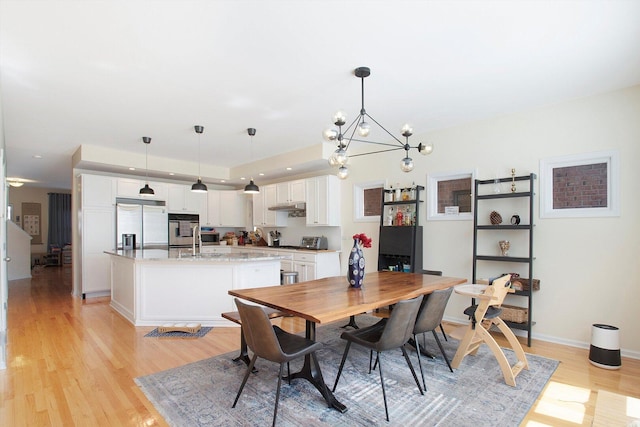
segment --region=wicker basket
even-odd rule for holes
[[[534,279],[531,281],[530,279],[518,277],[511,281],[513,288],[520,291],[529,291],[532,281],[533,283],[533,290],[536,291],[540,289],[540,279]]]
[[[528,320],[528,308],[524,307],[513,306],[504,304],[501,307],[503,311],[500,315],[500,318],[505,321],[508,321],[516,323],[526,323]]]

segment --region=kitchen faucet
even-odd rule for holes
[[[196,250],[196,235],[198,235],[200,240],[202,238],[198,232],[199,225],[194,225],[192,228],[192,256],[196,256],[197,255]]]

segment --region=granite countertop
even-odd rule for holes
[[[104,251],[108,254],[142,261],[165,261],[204,262],[239,262],[268,261],[279,260],[283,258],[282,256],[266,253],[251,251],[253,252],[227,253],[205,253],[192,256],[190,249],[172,249],[168,250],[156,249],[147,249],[143,250],[126,250]]]

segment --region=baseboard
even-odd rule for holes
[[[579,348],[588,350],[590,347],[590,343],[575,340],[571,340],[555,336],[535,333],[532,337],[537,340]],[[621,356],[633,359],[640,359],[640,352],[621,348]],[[465,325],[469,322],[467,318],[457,318],[446,316],[442,319],[449,323]],[[514,329],[513,331],[516,336],[526,337],[526,331]]]

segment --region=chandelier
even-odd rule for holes
[[[328,159],[330,165],[338,167],[337,177],[344,179],[348,176],[348,169],[346,165],[350,157],[360,156],[398,150],[405,150],[405,155],[400,164],[401,170],[409,173],[414,167],[413,159],[409,157],[409,149],[416,148],[420,154],[427,155],[433,151],[433,145],[420,143],[416,146],[411,146],[408,139],[413,133],[412,127],[406,123],[401,130],[402,140],[394,135],[367,113],[364,104],[364,79],[370,75],[370,69],[366,67],[357,67],[354,72],[355,76],[361,79],[361,109],[359,115],[343,130],[346,123],[346,116],[342,111],[338,111],[333,118],[333,122],[338,129],[328,129],[324,131],[323,135],[326,140],[337,144],[337,148]],[[392,147],[349,156],[347,152],[351,142],[358,142]],[[359,138],[367,138],[371,130],[371,124],[366,121],[367,119],[376,125],[392,138],[396,142],[378,142]]]

